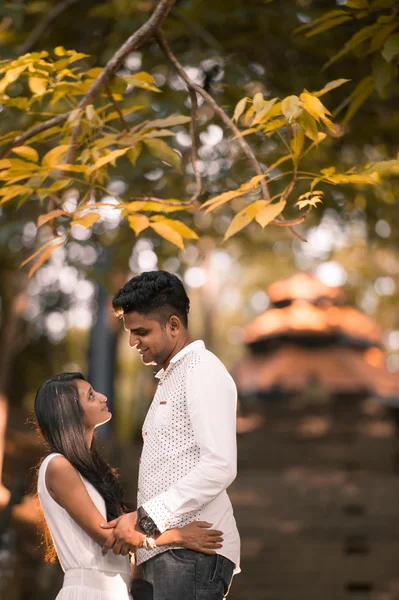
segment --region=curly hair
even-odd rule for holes
[[[138,276],[132,278],[116,293],[113,299],[113,307],[117,316],[122,316],[127,313],[135,311],[141,314],[160,313],[162,318],[166,320],[172,313],[179,317],[183,325],[187,328],[188,324],[188,314],[190,307],[190,302],[183,285],[179,278],[175,275],[165,271],[157,271],[145,272]]]

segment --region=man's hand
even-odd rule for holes
[[[131,551],[135,551],[145,537],[145,534],[142,532],[137,523],[137,511],[129,513],[100,526],[104,529],[113,529],[113,531],[104,545],[102,551],[103,555],[106,555],[108,551],[112,549],[114,554],[119,555],[126,555]]]

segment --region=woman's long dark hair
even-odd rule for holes
[[[123,498],[123,489],[115,472],[101,456],[96,449],[94,439],[90,449],[85,439],[83,421],[84,412],[80,404],[78,390],[74,380],[86,380],[81,373],[63,373],[50,378],[40,386],[36,394],[35,403],[35,415],[38,429],[44,439],[50,453],[56,452],[61,454],[77,469],[80,474],[96,488],[106,502],[107,520],[112,520],[127,511]],[[55,557],[55,550],[47,533],[44,531],[44,541],[46,548],[46,559],[52,561]]]

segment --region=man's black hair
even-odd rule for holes
[[[115,295],[113,299],[113,307],[116,313],[120,316],[133,311],[142,314],[149,314],[155,312],[161,313],[165,319],[174,314],[179,317],[183,325],[187,328],[188,322],[188,314],[190,306],[190,302],[183,285],[179,278],[175,275],[165,271],[157,271],[145,272],[129,280]]]

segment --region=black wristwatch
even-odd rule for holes
[[[137,509],[138,517],[138,521],[139,525],[144,532],[149,536],[154,536],[158,531],[157,526],[153,520],[146,512],[142,506]]]

